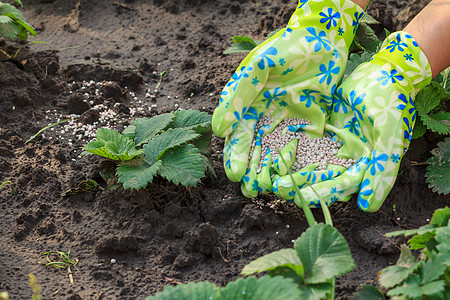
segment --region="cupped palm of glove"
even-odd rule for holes
[[[381,49],[372,59],[358,67],[338,88],[333,99],[333,106],[325,127],[327,133],[342,142],[342,147],[336,156],[356,159],[358,162],[348,169],[319,177],[318,171],[298,172],[294,174],[295,183],[299,186],[301,195],[313,206],[319,206],[321,201],[325,201],[328,205],[338,200],[345,201],[354,193],[359,192],[357,203],[361,210],[372,212],[378,210],[391,190],[397,175],[400,161],[409,145],[416,116],[413,100],[416,93],[431,81],[431,70],[427,59],[411,35],[404,32],[396,32],[389,36]],[[294,193],[293,183],[288,176],[273,178],[273,190],[279,197],[292,200]]]

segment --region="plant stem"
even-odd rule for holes
[[[294,198],[294,202],[298,207],[302,208],[305,214],[305,216],[310,227],[317,224],[317,223],[313,215],[311,210],[305,200],[301,197],[299,189],[292,175],[292,173],[289,168],[288,173],[295,190]],[[288,165],[282,155],[278,155],[286,166]],[[281,153],[280,149],[277,146],[278,153]]]
[[[162,82],[162,79],[168,75],[168,70],[165,70],[161,72],[160,71],[159,76],[160,80],[159,81],[155,88],[157,90],[158,90]]]

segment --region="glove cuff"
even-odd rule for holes
[[[294,29],[300,27],[305,28],[312,27],[317,30],[317,39],[326,36],[333,42],[338,43],[343,40],[347,49],[349,48],[352,42],[358,26],[364,14],[364,10],[352,1],[348,0],[300,0],[296,10],[289,20],[288,28]]]
[[[382,81],[382,84],[397,83],[403,86],[406,92],[413,98],[422,89],[430,84],[432,77],[431,68],[427,58],[420,48],[414,38],[410,34],[400,31],[391,34],[387,37],[378,53],[373,58],[372,62],[381,66],[384,70],[385,77],[381,77],[376,80]]]

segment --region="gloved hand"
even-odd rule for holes
[[[300,193],[311,206],[320,206],[319,197],[329,205],[338,200],[347,201],[353,193],[359,192],[357,202],[360,209],[370,212],[378,211],[395,182],[401,159],[408,148],[411,138],[416,116],[413,100],[418,91],[431,82],[431,70],[427,59],[412,36],[403,31],[390,34],[379,52],[367,62],[360,65],[338,88],[333,100],[333,109],[325,127],[327,132],[343,143],[337,157],[358,159],[357,163],[342,173],[329,171],[326,176],[319,176],[318,171],[308,170],[294,173],[295,183],[300,186]],[[292,199],[294,194],[293,188],[289,175],[275,178],[273,185],[274,193],[285,199]]]
[[[332,95],[345,69],[349,48],[364,11],[350,0],[308,0],[300,0],[298,6],[286,27],[257,47],[244,59],[222,92],[219,104],[212,117],[212,129],[218,137],[226,137],[224,151],[224,163],[226,174],[230,180],[237,182],[242,180],[242,191],[246,197],[255,197],[259,191],[271,191],[270,169],[270,155],[266,156],[268,167],[261,171],[258,179],[257,170],[260,160],[261,147],[259,141],[266,134],[270,132],[284,119],[294,117],[310,119],[311,123],[304,128],[311,136],[322,136],[327,112],[331,105]],[[272,123],[262,127],[259,131],[250,163],[249,154],[255,131],[255,124],[263,115],[272,117]],[[317,102],[322,98],[322,103]]]

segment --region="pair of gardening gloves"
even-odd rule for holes
[[[357,160],[356,164],[347,169],[341,166],[328,164],[326,170],[316,170],[317,164],[307,166],[292,175],[302,197],[312,206],[320,206],[320,200],[329,205],[336,201],[347,201],[353,193],[358,193],[358,207],[364,211],[373,212],[379,209],[395,182],[401,159],[409,145],[416,116],[413,100],[416,93],[431,82],[431,70],[427,59],[412,36],[405,32],[397,32],[389,35],[377,54],[354,70],[350,76],[341,82],[346,67],[349,49],[364,11],[350,0],[300,0],[286,28],[280,31],[250,52],[226,85],[212,119],[212,129],[217,136],[225,138],[223,158],[226,173],[230,180],[241,183],[241,190],[246,197],[254,197],[261,193],[274,192],[277,196],[292,201],[296,192],[288,172],[296,158],[297,140],[293,139],[276,157],[272,157],[273,148],[268,150],[265,157],[261,157],[261,139],[285,119],[294,117],[309,120],[310,124],[285,127],[284,131],[304,132],[311,138],[330,137],[342,143],[336,157]],[[263,116],[272,117],[272,123],[263,126],[255,133],[255,124]]]

